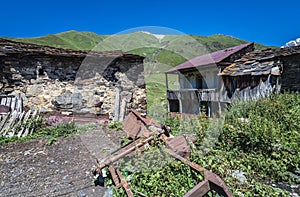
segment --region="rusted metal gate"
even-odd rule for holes
[[[185,164],[190,166],[194,170],[204,173],[204,180],[198,184],[184,195],[184,197],[200,197],[205,195],[211,190],[215,191],[219,194],[226,197],[233,197],[233,195],[221,178],[217,175],[211,172],[195,163],[192,162],[188,159],[190,154],[190,148],[187,142],[183,136],[178,136],[173,138],[169,137],[170,128],[161,125],[157,123],[150,118],[141,116],[141,114],[133,110],[132,109],[126,117],[123,122],[123,127],[126,132],[128,137],[135,140],[134,142],[126,146],[121,149],[119,154],[105,159],[100,163],[97,160],[97,164],[92,171],[94,175],[98,175],[103,181],[102,173],[102,169],[107,166],[114,182],[116,188],[123,187],[128,197],[133,197],[133,193],[130,188],[130,186],[122,175],[119,169],[114,168],[112,164],[122,158],[132,153],[136,150],[143,150],[143,147],[154,139],[158,137],[165,141],[166,147],[167,148],[163,148],[165,152],[169,154],[176,159],[179,160]],[[189,139],[193,141],[195,139],[191,138]]]
[[[39,114],[38,110],[32,110],[26,111],[28,112],[23,111],[23,107],[22,98],[18,95],[0,95],[0,136],[9,137],[17,136],[18,137],[24,137],[32,133],[34,129],[33,125],[29,123],[25,124],[26,123],[27,123],[29,119],[33,119],[38,120],[39,118]]]

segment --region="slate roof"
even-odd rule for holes
[[[57,56],[72,57],[84,57],[88,56],[105,57],[126,57],[143,58],[143,57],[136,55],[131,54],[120,51],[107,51],[103,52],[89,51],[76,50],[66,49],[56,48],[52,47],[33,44],[18,42],[0,38],[0,56],[6,56],[10,54],[22,54],[22,56],[27,55],[34,55],[38,54],[51,55]]]
[[[248,43],[233,47],[217,51],[211,53],[196,57],[177,66],[165,72],[168,73],[173,73],[177,71],[188,69],[190,68],[202,66],[211,64],[215,64],[219,63],[224,60],[230,56],[243,49],[249,46],[255,44],[253,42],[249,43]]]
[[[261,75],[266,75],[270,74],[275,75],[280,75],[280,69],[282,65],[280,58],[288,56],[298,54],[300,54],[300,46],[296,46],[292,47],[272,49],[271,48],[263,50],[258,51],[254,51],[246,54],[241,58],[237,60],[229,66],[224,69],[219,75],[226,76],[233,76],[250,75],[254,76]]]

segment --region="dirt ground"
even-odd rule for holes
[[[93,165],[96,157],[100,160],[104,158],[114,150],[118,148],[120,144],[119,139],[123,135],[122,131],[116,131],[108,129],[104,126],[97,126],[97,128],[82,134],[72,135],[66,138],[59,138],[56,144],[49,146],[46,145],[47,139],[37,139],[26,142],[13,143],[0,146],[0,196],[78,196],[82,197],[87,196],[104,196],[105,189],[99,186],[95,187],[93,184],[90,170]]]

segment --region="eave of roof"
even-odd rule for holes
[[[0,38],[0,56],[6,56],[10,54],[34,55],[38,54],[45,55],[57,56],[70,57],[74,57],[83,58],[87,56],[96,57],[126,57],[131,58],[144,59],[144,57],[137,55],[128,53],[121,51],[93,51],[75,50],[58,48],[52,47],[33,44],[18,42]]]
[[[197,67],[206,65],[215,64],[219,63],[235,53],[255,43],[251,42],[249,43],[248,43],[225,49],[217,51],[211,53],[196,57],[177,66],[165,72],[166,73],[174,73],[178,71],[181,71],[186,69],[197,68]]]

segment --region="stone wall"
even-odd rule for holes
[[[281,83],[282,85],[281,90],[284,91],[300,91],[300,54],[295,54],[297,55],[292,55],[287,57],[283,57],[282,60],[284,67],[283,65],[283,70],[281,76]]]
[[[143,73],[143,57],[119,52],[106,52],[90,53],[79,51],[75,51],[52,48],[0,40],[0,94],[21,94],[24,101],[25,108],[39,108],[44,112],[56,110],[73,113],[82,113],[107,114],[112,119],[119,120],[128,109],[135,109],[146,114],[146,100],[145,85]]]

